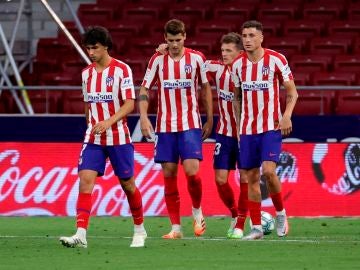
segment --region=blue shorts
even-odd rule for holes
[[[239,155],[238,141],[237,138],[230,137],[224,135],[216,134],[216,141],[213,158],[214,157],[213,169],[235,170],[236,163],[240,164],[239,163],[240,156]]]
[[[106,163],[106,159],[109,157],[111,165],[112,165],[115,175],[122,179],[126,179],[132,177],[134,174],[134,148],[133,144],[127,144],[111,146],[103,146],[94,144],[84,143],[81,151],[78,166],[78,171],[86,169],[96,171],[98,172],[98,176],[102,176],[104,173]]]
[[[240,151],[240,169],[246,169],[259,168],[264,161],[273,161],[276,163],[278,162],[281,151],[282,136],[280,130],[272,130],[260,134],[250,135],[240,135],[239,149]]]
[[[179,163],[179,156],[182,162],[187,159],[196,159],[201,160],[203,159],[202,152],[202,129],[191,129],[186,131],[178,132],[156,133],[155,140],[155,154],[154,161],[157,163],[171,162],[172,163]]]

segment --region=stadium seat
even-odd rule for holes
[[[360,55],[356,54],[351,54],[353,55],[336,55],[334,61],[334,69],[337,71],[346,72],[350,72],[359,73],[360,69]]]
[[[152,37],[132,38],[129,42],[130,48],[128,51],[129,55],[132,54],[139,54],[144,55],[147,60],[153,55],[156,51],[155,51],[159,44],[164,43],[164,41],[163,36],[154,36]]]
[[[84,26],[97,25],[99,25],[99,22],[104,22],[111,21],[113,18],[113,9],[111,8],[106,8],[97,6],[99,5],[93,4],[81,4],[78,9],[78,13],[79,19]]]
[[[335,3],[329,3],[309,2],[304,4],[303,13],[303,18],[306,20],[310,19],[311,20],[316,20],[324,22],[328,22],[332,20],[334,20],[341,19],[340,15],[343,11],[343,7],[341,2]]]
[[[332,108],[333,108],[332,103],[333,105],[334,91],[332,90],[298,90],[298,94],[299,94],[298,98],[293,114],[296,115],[325,115],[333,113]]]
[[[223,34],[233,31],[236,31],[236,24],[235,24],[231,21],[229,21],[209,20],[211,21],[204,21],[200,22],[196,25],[196,29],[195,31],[196,35],[204,35],[218,39],[220,39]]]
[[[300,40],[296,38],[291,38],[283,37],[285,38],[274,37],[270,37],[265,39],[264,38],[265,47],[279,52],[283,54],[288,59],[290,59],[293,54],[298,54],[302,53],[303,48],[305,45],[305,40]]]
[[[134,4],[131,3],[130,5],[126,5],[122,10],[122,18],[126,20],[135,20],[139,22],[140,24],[144,22],[154,21],[160,18],[160,16],[162,13],[162,6],[153,6],[149,4],[144,3],[140,3]]]
[[[356,37],[358,38],[355,38],[354,44],[352,48],[352,52],[355,54],[359,54],[360,52],[360,37]]]
[[[349,6],[346,11],[347,11],[347,18],[350,20],[360,21],[360,2],[358,1],[354,1],[350,2]]]
[[[186,43],[186,47],[199,51],[205,55],[205,56],[210,55],[214,52],[215,52],[217,48],[220,48],[220,43],[219,43],[221,36],[217,39],[204,35],[198,35],[191,38],[187,38]]]
[[[62,100],[62,112],[66,114],[85,114],[85,105],[83,100],[84,100],[81,90],[77,91],[75,90],[71,90],[67,91],[63,91]]]
[[[33,109],[34,113],[59,113],[59,102],[61,95],[61,91],[57,90],[30,90],[32,91],[28,91],[28,94],[31,105]]]
[[[352,21],[348,20],[346,21],[333,21],[329,22],[328,27],[328,34],[331,35],[337,35],[337,36],[341,35],[345,36],[346,35],[351,38],[357,36],[360,32],[360,20],[356,21]]]
[[[357,90],[339,90],[336,92],[335,99],[335,110],[337,115],[360,115],[360,92]]]
[[[0,96],[0,114],[4,114],[15,113],[20,112],[17,107],[15,102],[9,90],[2,90]],[[20,93],[19,91],[18,94]]]
[[[288,37],[289,36],[295,36],[299,38],[310,38],[322,35],[324,31],[325,27],[325,23],[317,20],[313,21],[314,20],[297,20],[293,21],[287,21],[284,25],[284,36]]]
[[[356,82],[356,74],[349,72],[315,72],[312,79],[314,85],[337,85],[344,86],[349,85],[347,86],[354,85]]]
[[[194,1],[191,5],[188,1],[184,3],[179,3],[172,5],[169,11],[169,18],[176,18],[182,20],[191,21],[192,25],[195,25],[197,21],[207,19],[209,16],[209,10],[210,6],[204,6],[202,3],[198,4]]]
[[[282,22],[297,18],[298,4],[296,3],[288,2],[290,3],[273,4],[275,3],[264,3],[260,4],[257,15],[258,20],[262,22],[263,20]]]
[[[253,13],[254,7],[253,5],[244,5],[232,3],[227,3],[225,2],[218,6],[215,6],[213,12],[213,19],[217,21],[222,21],[226,20],[231,21],[235,23],[237,22],[238,27],[240,27],[242,22],[246,21],[246,20],[250,19]]]
[[[265,19],[260,22],[263,24],[263,33],[266,40],[269,37],[274,37],[281,36],[282,34],[282,23],[279,21]]]
[[[310,81],[310,74],[307,72],[299,72],[292,70],[292,71],[294,78],[295,85],[309,85]]]
[[[342,54],[346,54],[351,46],[351,40],[347,39],[342,39],[327,37],[315,37],[317,38],[313,38],[310,42],[310,53],[315,54],[329,55]]]
[[[326,71],[330,70],[330,65],[332,62],[332,57],[328,55],[320,55],[318,54],[314,55],[310,55],[296,54],[298,55],[293,55],[291,58],[290,65],[292,69],[297,72],[299,71],[302,72],[307,72],[309,73],[317,71]]]
[[[37,49],[37,53],[36,55],[38,60],[47,59],[48,59],[50,54],[52,59],[62,60],[65,55],[69,54],[70,51],[74,51],[70,44],[70,42],[62,42],[60,41],[56,38],[42,38],[38,40]]]

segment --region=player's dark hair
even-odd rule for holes
[[[243,50],[243,46],[242,42],[241,37],[238,33],[232,32],[231,32],[222,36],[221,40],[221,44],[231,44],[231,43],[235,44],[236,48],[239,50]]]
[[[255,28],[260,31],[263,32],[263,25],[259,22],[255,20],[252,20],[244,22],[241,28],[241,30],[245,29],[246,28]]]
[[[182,34],[184,35],[186,33],[185,24],[181,21],[177,19],[174,19],[170,20],[165,24],[164,29],[165,34],[169,33],[169,34],[173,35]]]
[[[83,35],[82,38],[82,43],[84,46],[89,45],[94,45],[97,43],[99,43],[104,46],[108,47],[108,50],[111,50],[113,45],[112,39],[110,34],[108,30],[104,27],[100,26],[90,26]]]

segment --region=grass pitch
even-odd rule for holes
[[[179,240],[162,240],[161,236],[169,231],[170,226],[167,217],[147,217],[145,221],[148,237],[145,248],[129,248],[132,234],[132,218],[114,217],[92,217],[88,234],[88,249],[66,248],[60,245],[58,238],[63,235],[68,236],[74,233],[74,218],[42,217],[0,217],[0,269],[152,269],[214,269],[218,270],[229,269],[273,269],[277,270],[288,269],[360,269],[360,218],[329,218],[307,219],[293,218],[289,219],[290,227],[290,234],[285,238],[277,238],[275,231],[260,241],[227,240],[225,236],[229,225],[229,218],[207,218],[207,231],[204,237],[196,238],[192,236],[191,218],[183,218],[183,224],[185,239]]]

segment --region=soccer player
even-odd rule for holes
[[[177,239],[183,237],[180,219],[180,199],[177,184],[178,161],[180,157],[187,180],[188,191],[192,201],[193,227],[195,236],[200,236],[204,234],[206,227],[201,207],[202,191],[201,180],[199,174],[199,162],[202,158],[202,140],[206,139],[211,133],[213,122],[212,99],[210,86],[207,80],[204,64],[205,60],[203,53],[184,47],[184,42],[186,38],[185,25],[181,20],[172,19],[165,24],[164,38],[168,46],[168,53],[164,55],[158,52],[151,57],[139,94],[140,119],[142,134],[148,138],[152,138],[153,128],[147,114],[149,97],[148,91],[156,81],[158,88],[158,107],[156,124],[155,147],[155,162],[161,163],[164,179],[164,189],[165,201],[172,226],[171,231],[162,237],[166,239]],[[197,99],[197,85],[200,81],[202,85],[200,94],[205,104],[207,121],[202,128]]]
[[[253,227],[250,233],[242,239],[247,240],[252,240],[264,238],[261,223],[261,217],[260,166],[262,170],[262,174],[267,184],[276,212],[276,224],[278,236],[282,237],[288,234],[288,223],[281,193],[281,184],[276,173],[276,166],[281,150],[282,135],[287,136],[292,130],[291,116],[298,96],[292,73],[284,56],[278,52],[262,47],[263,35],[263,28],[261,23],[257,21],[247,21],[242,25],[241,34],[245,53],[240,55],[232,64],[232,73],[234,82],[242,101],[242,109],[240,125],[240,165],[245,172],[248,183],[248,206]],[[280,83],[284,86],[286,93],[286,108],[282,116],[279,101],[279,93]]]
[[[230,170],[234,170],[239,158],[238,135],[237,124],[240,118],[239,101],[235,99],[234,84],[231,78],[230,66],[233,61],[242,51],[242,43],[240,35],[236,33],[229,33],[221,37],[221,45],[222,61],[216,61],[210,60],[206,61],[206,66],[209,72],[208,73],[216,83],[218,97],[219,119],[216,130],[216,142],[214,152],[214,162],[213,166],[215,170],[215,178],[218,192],[222,201],[230,211],[232,217],[229,229],[227,233],[228,238],[238,239],[243,237],[244,224],[246,219],[247,209],[248,185],[243,170],[240,170],[240,195],[237,207],[233,190],[228,180]]]
[[[134,234],[130,247],[143,247],[147,236],[143,223],[143,214],[142,199],[139,189],[135,186],[134,173],[134,149],[127,124],[126,116],[134,110],[135,95],[131,68],[122,61],[112,58],[109,54],[113,43],[108,30],[99,26],[89,28],[83,36],[83,43],[89,56],[93,63],[86,67],[82,72],[83,91],[86,117],[88,125],[78,164],[80,182],[78,199],[76,207],[76,215],[77,230],[74,236],[60,238],[60,242],[66,247],[87,247],[86,235],[92,206],[92,192],[96,181],[96,177],[104,174],[106,159],[109,158],[115,173],[118,178],[127,198],[133,218],[134,226]]]

